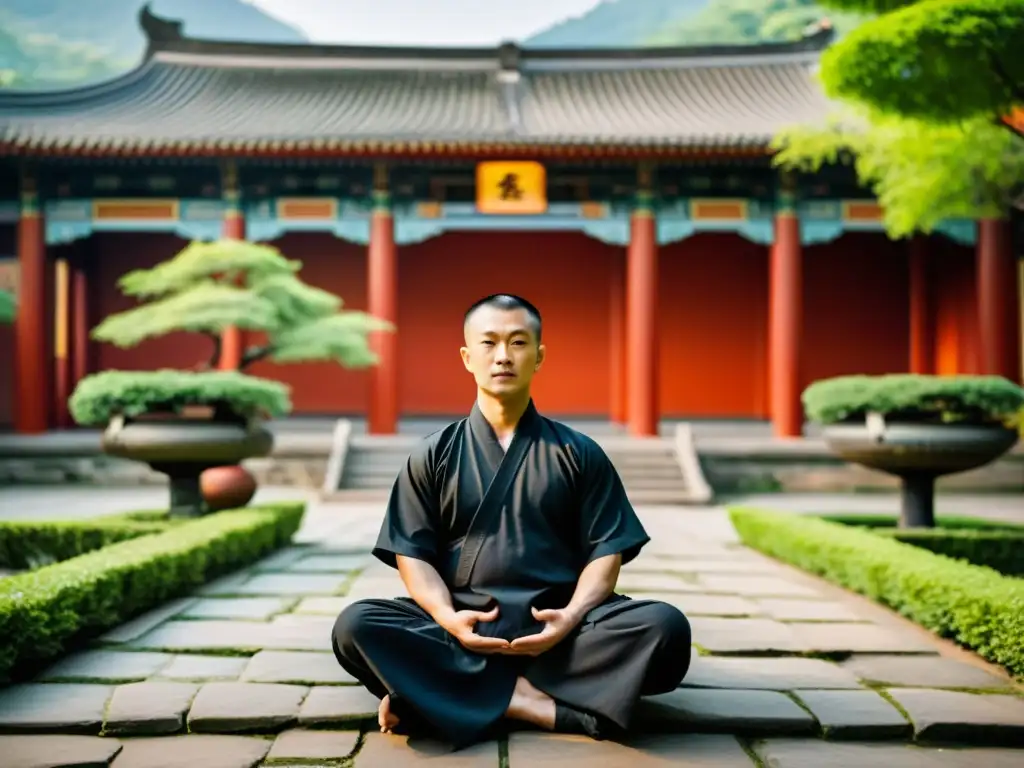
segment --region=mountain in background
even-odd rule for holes
[[[669,26],[685,22],[705,9],[713,0],[605,0],[583,15],[563,20],[521,42],[524,47],[537,48],[607,47],[632,47],[645,45],[651,36]]]
[[[145,38],[138,21],[139,12],[148,0],[4,0],[0,5],[0,86],[21,89],[46,89],[78,86],[116,76],[137,65],[145,51]],[[303,43],[308,40],[300,30],[241,0],[153,0],[150,7],[157,16],[184,21],[184,33],[192,37],[269,42]]]
[[[824,10],[812,0],[605,0],[587,13],[558,23],[522,41],[524,46],[539,48],[594,47],[630,47],[723,44],[754,44],[798,39],[809,24],[827,17],[833,24],[837,38],[861,21],[861,17]]]

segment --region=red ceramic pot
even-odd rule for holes
[[[204,471],[200,477],[200,489],[210,512],[244,507],[253,499],[258,486],[253,475],[240,465],[215,467]]]

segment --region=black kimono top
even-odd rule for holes
[[[451,590],[455,609],[489,610],[496,600],[500,611],[497,621],[477,626],[478,634],[509,639],[539,631],[530,609],[564,608],[571,598],[580,574],[589,561],[620,553],[624,564],[633,559],[650,539],[628,499],[619,476],[606,454],[591,438],[538,414],[532,401],[519,423],[506,455],[493,430],[476,405],[469,416],[431,435],[414,451],[395,482],[373,554],[384,563],[397,568],[396,554],[431,563]],[[507,494],[494,496],[498,487],[508,487]]]

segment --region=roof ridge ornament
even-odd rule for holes
[[[147,2],[141,7],[138,15],[139,25],[148,39],[148,50],[151,52],[162,44],[181,41],[184,37],[183,32],[183,21],[164,18],[153,13],[151,9],[152,2]]]

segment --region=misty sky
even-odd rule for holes
[[[507,40],[522,39],[564,18],[580,14],[598,4],[601,0],[248,0],[253,4],[302,29],[312,41],[341,43],[378,44],[488,45]]]

